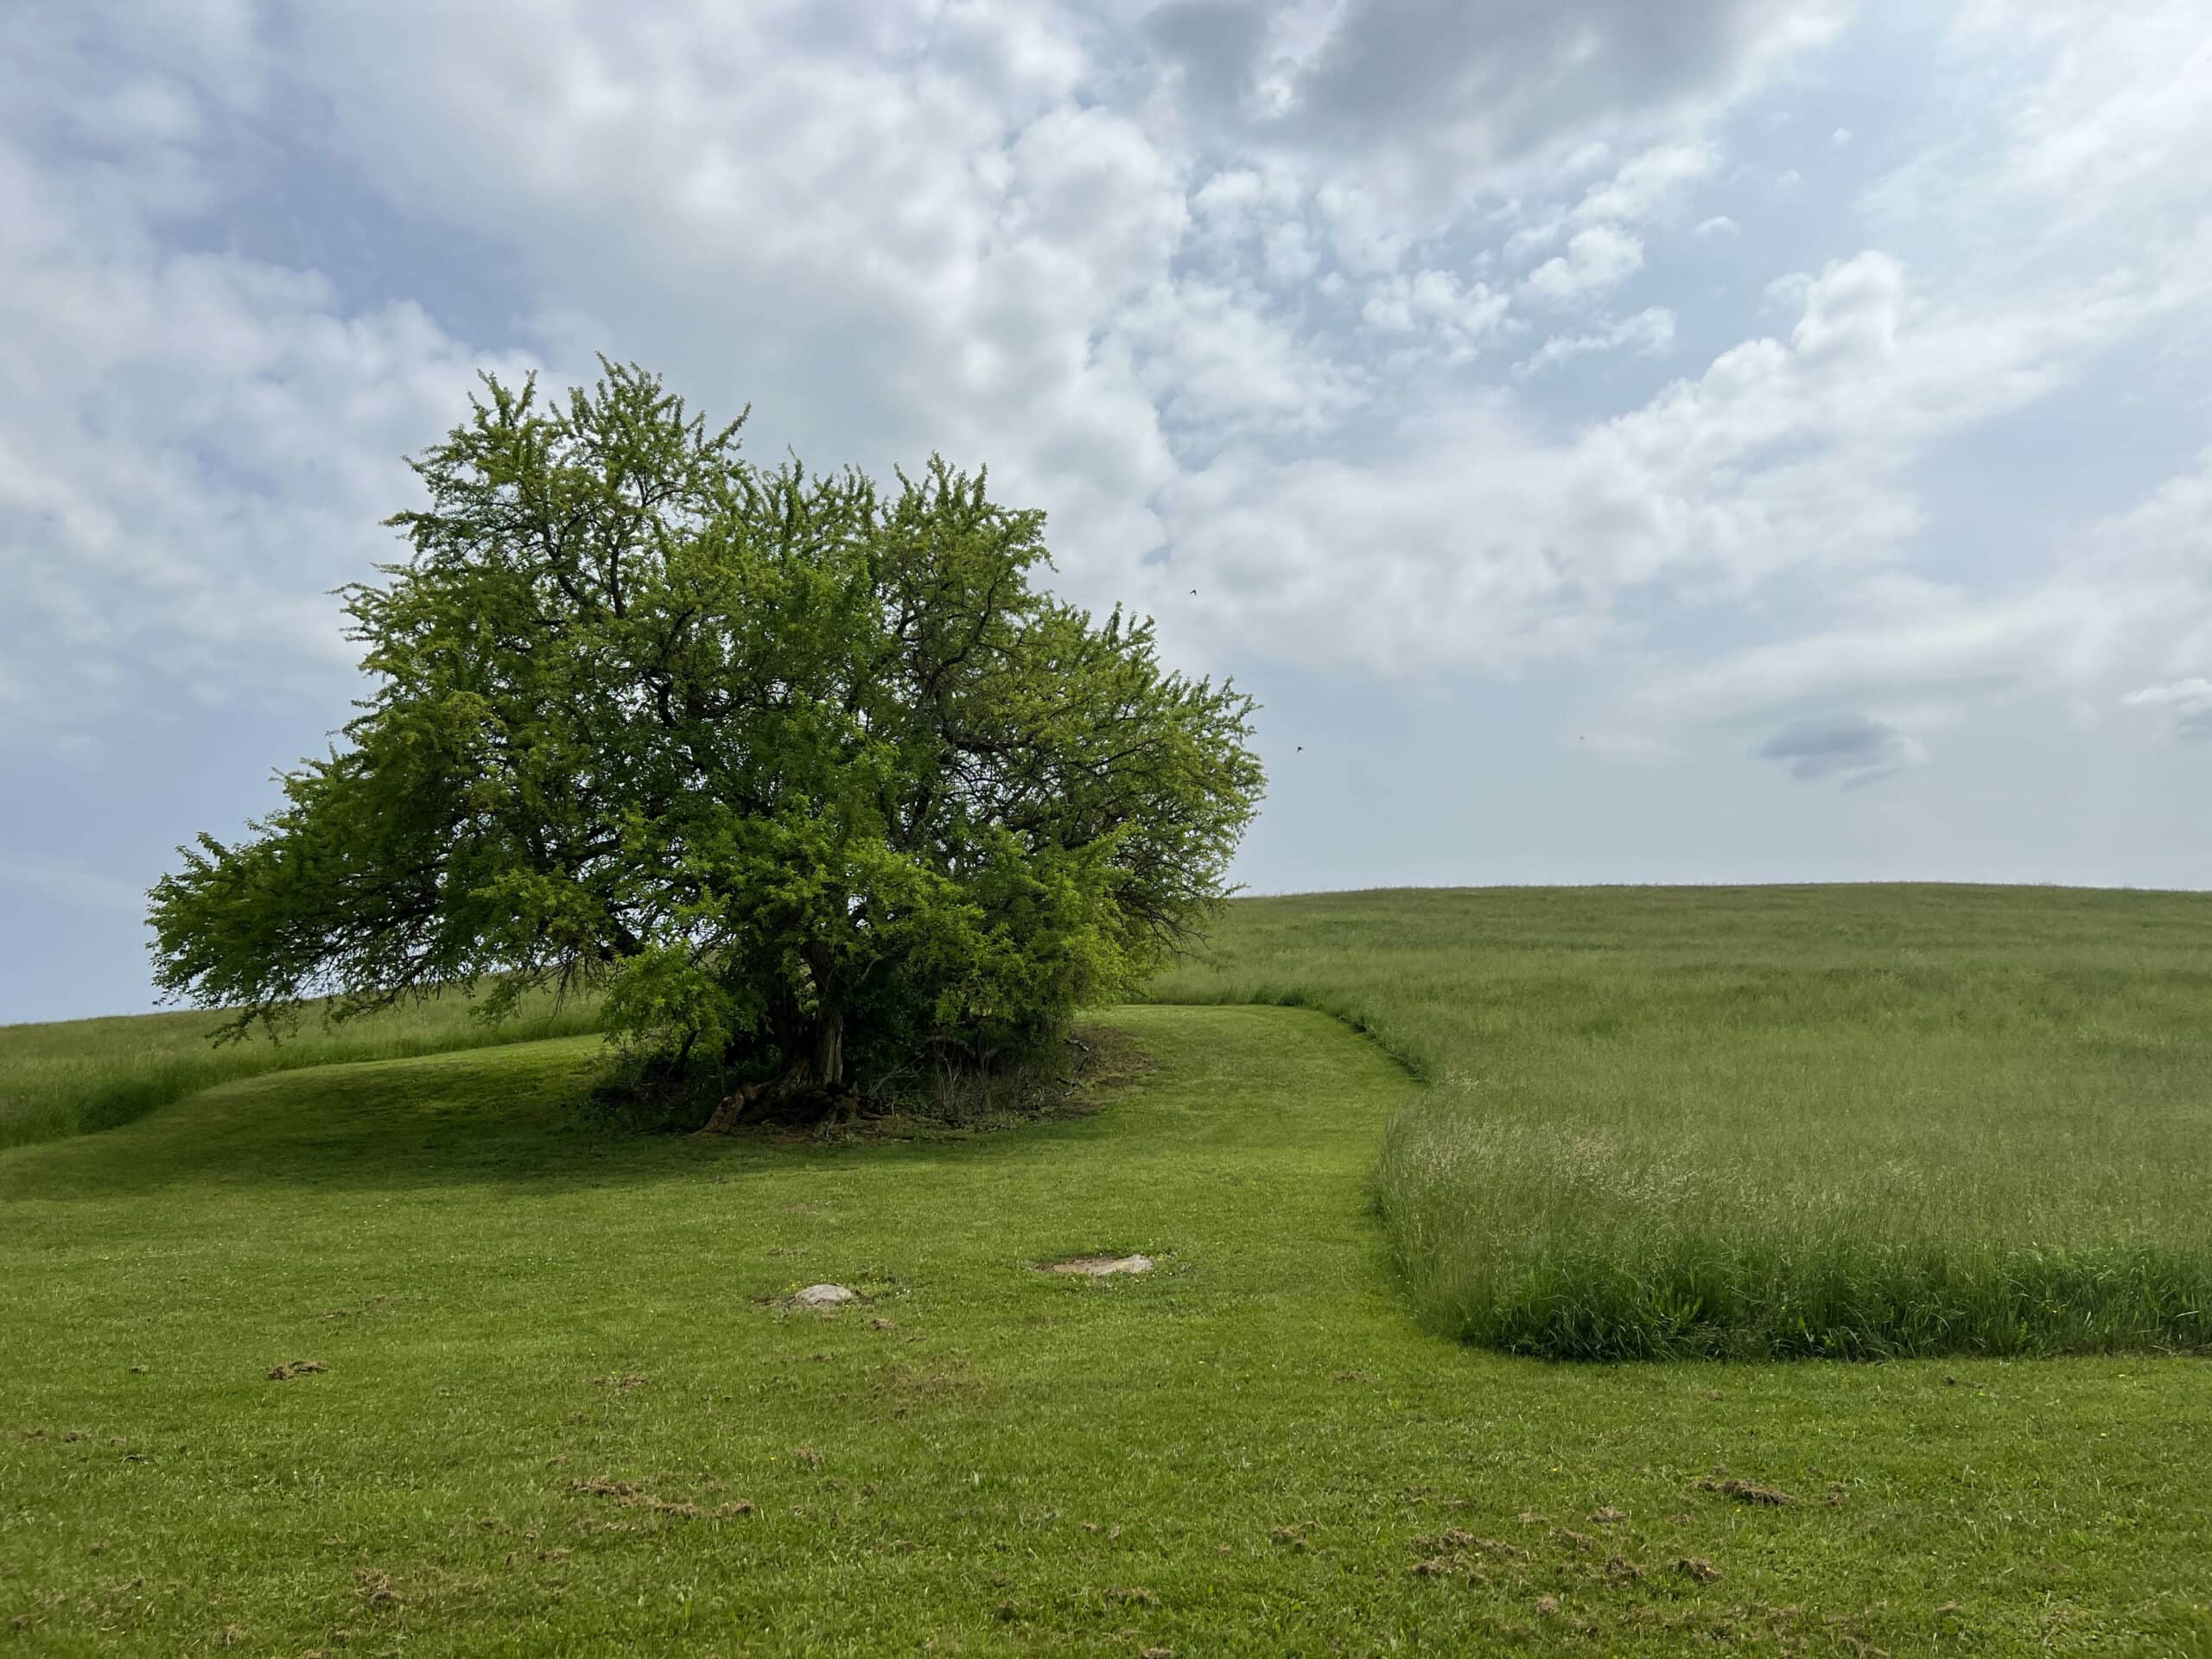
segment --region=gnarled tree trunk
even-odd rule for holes
[[[808,1015],[789,1003],[772,1011],[771,1018],[784,1065],[776,1077],[741,1088],[722,1100],[699,1134],[727,1133],[749,1119],[814,1123],[852,1114],[858,1107],[858,1090],[846,1080],[843,1056],[843,1013],[834,1006]]]

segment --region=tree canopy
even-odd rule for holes
[[[392,517],[412,553],[342,593],[373,689],[328,753],[282,776],[284,804],[229,845],[203,834],[151,895],[157,982],[174,997],[235,1010],[231,1032],[280,1025],[315,996],[340,1016],[444,987],[483,986],[494,1019],[536,985],[601,986],[610,1029],[655,1052],[767,1062],[783,1090],[842,1090],[946,1054],[982,1067],[1051,1041],[1081,1003],[1125,992],[1185,940],[1212,902],[1262,789],[1245,696],[1161,666],[1151,623],[1116,610],[1103,620],[1043,591],[1044,516],[992,503],[985,480],[936,459],[892,490],[861,475],[756,467],[739,454],[742,420],[714,429],[641,368],[602,363],[602,378],[558,404],[487,377],[466,422],[413,463],[429,505]]]

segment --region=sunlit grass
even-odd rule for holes
[[[2212,1303],[2212,897],[2054,890],[1869,887],[1785,889],[1595,889],[1372,893],[1244,901],[1224,918],[1207,957],[1163,979],[1161,998],[1306,1002],[1347,1016],[1406,1058],[1433,1086],[1390,1127],[1377,1170],[1377,1194],[1402,1274],[1427,1321],[1487,1346],[1571,1358],[2009,1354],[2206,1347]]]
[[[276,1071],[353,1060],[395,1058],[582,1033],[596,1028],[596,999],[559,1000],[543,993],[530,998],[515,1018],[495,1027],[476,1019],[471,1001],[454,994],[332,1025],[315,1012],[304,1013],[295,1033],[278,1044],[259,1037],[214,1046],[208,1039],[226,1016],[200,1011],[0,1027],[0,1147],[24,1144],[111,1128],[217,1083]]]

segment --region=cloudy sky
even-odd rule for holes
[[[274,801],[271,771],[320,747],[359,690],[328,591],[395,551],[378,519],[418,499],[404,463],[461,417],[476,370],[587,378],[597,351],[646,364],[711,416],[751,404],[750,453],[887,471],[937,451],[989,467],[1001,499],[1048,509],[1064,593],[1154,611],[1177,662],[1234,675],[1259,697],[1272,792],[1240,872],[1260,892],[1415,883],[1956,879],[2212,887],[2212,12],[2198,0],[1762,4],[1751,0],[1086,0],[338,3],[88,0],[12,10],[0,74],[0,1020],[145,1007],[143,892],[196,830],[228,835]]]

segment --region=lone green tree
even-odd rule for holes
[[[891,491],[859,474],[760,468],[739,454],[740,421],[714,430],[643,370],[602,362],[602,378],[558,404],[487,378],[468,418],[413,464],[430,503],[393,518],[412,554],[342,592],[372,689],[328,753],[282,776],[285,804],[230,845],[203,834],[151,893],[157,983],[175,999],[234,1010],[226,1033],[279,1027],[316,997],[339,1019],[446,987],[485,988],[484,1014],[504,1018],[533,987],[601,987],[609,1032],[664,1062],[746,1064],[765,1080],[736,1103],[799,1116],[849,1104],[854,1090],[924,1059],[988,1068],[1053,1042],[1080,1003],[1125,991],[1181,943],[1223,892],[1227,864],[1262,791],[1244,696],[1162,668],[1150,622],[1115,612],[1102,621],[1039,590],[1043,515],[994,505],[984,480],[936,460]]]

